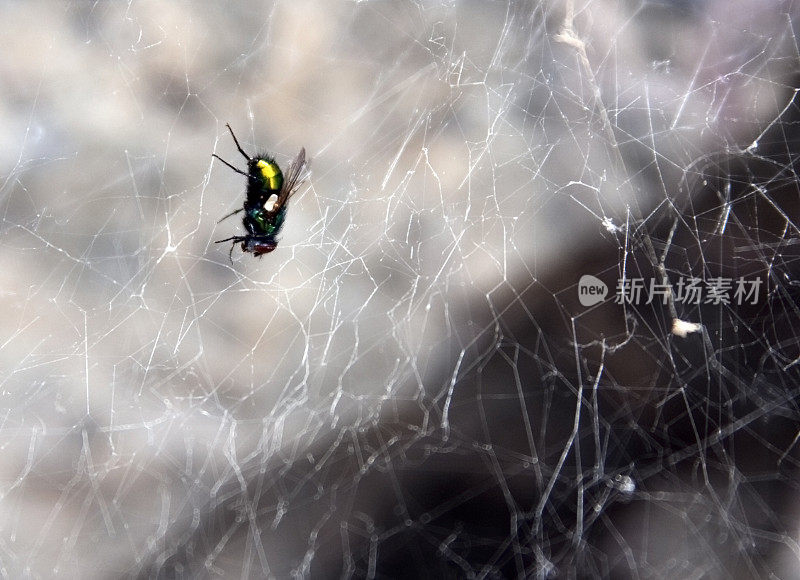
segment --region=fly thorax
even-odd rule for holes
[[[248,211],[248,215],[255,221],[262,233],[266,233],[269,228],[269,224],[267,218],[267,214],[260,210],[256,208]]]

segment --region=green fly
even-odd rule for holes
[[[284,175],[274,158],[265,154],[260,154],[253,157],[244,152],[229,124],[226,125],[240,154],[247,160],[247,172],[239,169],[215,154],[211,155],[227,166],[248,179],[245,202],[242,207],[221,218],[220,222],[240,212],[245,212],[242,222],[248,234],[240,236],[233,236],[214,243],[232,242],[229,256],[232,261],[232,249],[239,243],[243,252],[250,252],[259,257],[274,250],[278,244],[277,236],[284,224],[290,198],[298,189],[302,182],[301,175],[306,164],[305,149],[302,148]]]

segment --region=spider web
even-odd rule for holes
[[[798,577],[799,240],[797,3],[730,0],[681,1],[407,2],[158,3],[30,3],[5,5],[0,196],[3,318],[0,347],[3,398],[0,573],[9,577],[231,576],[456,577]],[[243,232],[237,220],[216,221],[243,203],[244,179],[210,157],[239,160],[226,129],[229,121],[247,152],[268,149],[284,167],[304,145],[311,159],[310,176],[291,202],[279,249],[259,260],[213,242]],[[677,288],[694,277],[708,291],[714,279],[761,280],[761,295],[748,302],[682,302]],[[615,301],[619,281],[634,278],[671,289],[662,297]],[[606,300],[586,307],[578,297],[584,274],[608,285]]]

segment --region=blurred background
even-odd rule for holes
[[[798,218],[798,2],[786,0],[639,0],[300,2],[32,2],[4,4],[0,77],[0,396],[0,573],[8,577],[713,577],[800,577],[798,461],[800,359]],[[210,156],[243,165],[224,124],[230,123],[246,152],[270,152],[283,167],[305,146],[310,174],[292,201],[278,250],[259,259],[214,241],[243,233],[238,217],[216,222],[242,204],[246,180]],[[619,279],[761,278],[763,294],[752,304],[614,303]],[[608,299],[588,308],[578,301],[578,279],[587,273],[608,284]],[[684,338],[670,333],[675,317],[700,326]]]

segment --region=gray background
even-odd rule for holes
[[[768,354],[786,347],[785,374],[765,387],[750,382],[749,362],[713,364],[731,346],[713,328],[674,346],[668,314],[578,307],[576,285],[581,274],[599,275],[613,289],[633,240],[652,235],[659,253],[670,229],[657,213],[671,210],[684,224],[705,216],[721,232],[724,202],[694,206],[705,167],[726,168],[719,155],[743,155],[768,139],[793,161],[792,123],[798,58],[794,1],[417,2],[24,2],[0,7],[0,177],[0,383],[4,409],[0,429],[0,572],[10,577],[231,576],[567,575],[668,576],[794,574],[798,566],[797,527],[789,491],[763,490],[750,481],[791,482],[796,474],[793,340],[765,339]],[[304,146],[311,160],[309,178],[292,201],[279,249],[259,260],[213,241],[241,233],[239,218],[216,222],[243,202],[244,179],[211,158],[211,152],[242,166],[224,123],[231,124],[247,152],[270,151],[284,165]],[[763,180],[792,182],[791,163],[778,160]],[[750,445],[732,440],[755,425],[769,425],[774,441],[755,434]],[[794,240],[796,219],[786,208],[777,243]],[[734,409],[743,392],[758,394],[760,411]],[[767,457],[760,469],[744,469],[740,457]],[[718,387],[732,375],[742,377],[741,391]],[[692,424],[689,434],[671,440],[675,423]],[[590,392],[614,393],[600,405]],[[650,444],[629,446],[643,432]]]

